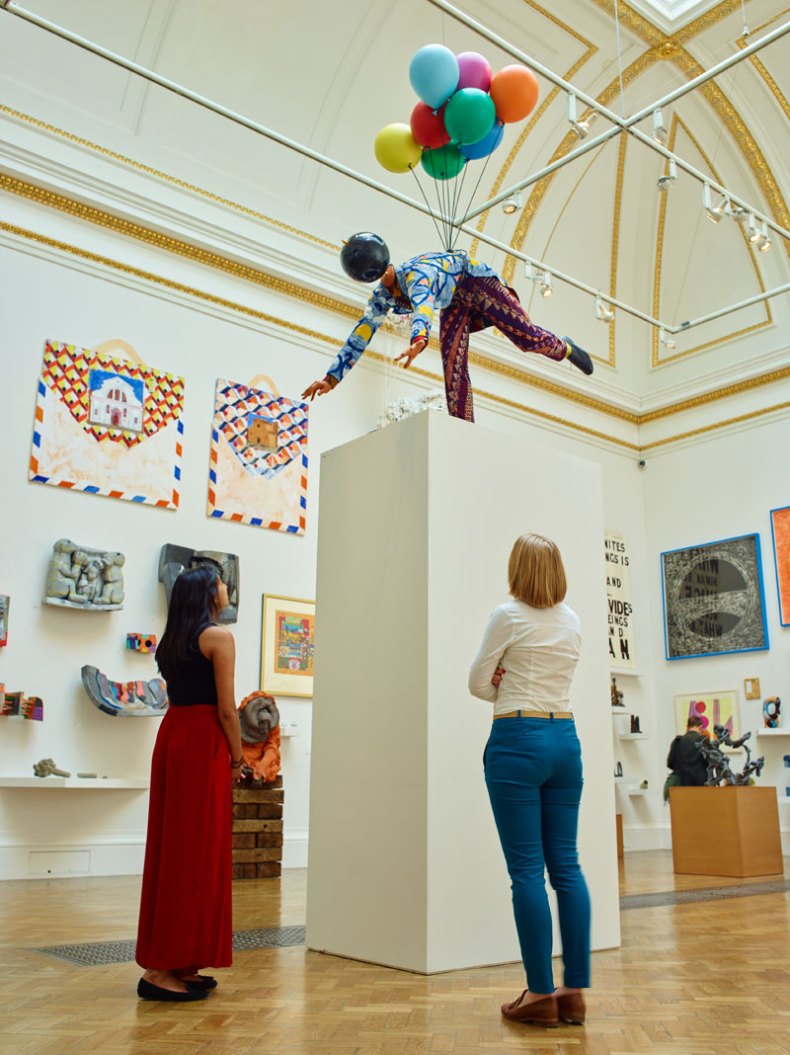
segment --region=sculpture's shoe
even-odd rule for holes
[[[206,999],[208,993],[203,989],[188,988],[185,992],[171,990],[157,986],[141,977],[138,982],[137,995],[142,999],[156,1001],[187,1002]]]
[[[556,996],[557,1001],[559,1017],[563,1022],[580,1025],[585,1022],[586,1014],[586,1008],[584,999],[582,993],[569,993]]]
[[[586,375],[592,375],[594,368],[591,358],[588,353],[579,347],[568,337],[562,337],[571,349],[571,353],[567,358],[570,363],[579,369]]]
[[[501,1005],[501,1013],[508,1020],[524,1024],[532,1024],[547,1027],[556,1027],[559,1023],[558,1003],[554,995],[547,996],[539,1000],[527,1003],[521,1002],[527,991],[526,989],[515,1001]]]

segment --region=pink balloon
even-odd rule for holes
[[[459,71],[459,79],[457,88],[473,87],[486,92],[489,90],[492,77],[492,68],[485,58],[477,52],[464,52],[457,56]]]
[[[450,138],[445,129],[443,117],[444,107],[435,112],[423,102],[418,102],[413,110],[410,121],[412,134],[417,143],[424,147],[434,149],[442,146],[449,142]]]

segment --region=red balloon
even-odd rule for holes
[[[512,65],[503,68],[493,75],[490,88],[490,94],[495,104],[497,117],[505,123],[517,122],[525,118],[533,109],[538,99],[539,87],[536,77],[528,68],[518,65]]]
[[[444,127],[444,107],[435,112],[423,102],[418,102],[411,115],[410,124],[413,136],[417,143],[426,148],[435,149],[446,144],[451,140]]]

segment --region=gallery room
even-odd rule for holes
[[[790,16],[779,0],[471,0],[115,1],[0,0],[0,331],[2,551],[0,570],[0,891],[3,1055],[253,1055],[469,1055],[482,1051],[790,1055],[790,474],[790,81]]]

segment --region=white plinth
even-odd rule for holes
[[[584,750],[585,782],[580,829],[580,850],[593,901],[593,948],[619,945],[618,889],[607,639],[601,480],[598,466],[427,412],[324,454],[321,473],[307,918],[308,947],[424,973],[519,960],[507,875],[483,781],[482,756],[490,725],[491,706],[468,695],[466,676],[491,611],[507,597],[507,557],[517,535],[533,530],[555,539],[563,552],[570,585],[567,600],[581,618],[585,642],[574,685],[573,705]]]

